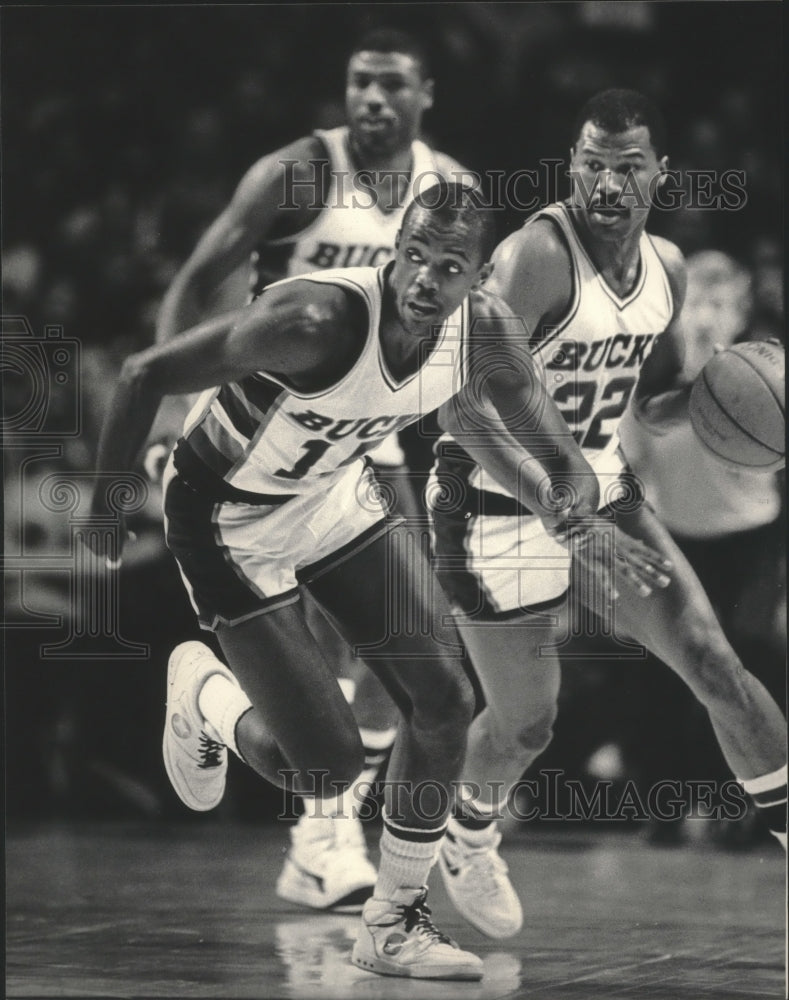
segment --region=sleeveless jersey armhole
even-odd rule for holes
[[[549,334],[541,337],[538,342],[533,343],[532,354],[540,351],[549,343],[555,339],[572,321],[580,305],[580,274],[576,255],[573,251],[572,242],[573,238],[565,227],[570,225],[548,210],[543,210],[525,224],[531,225],[542,219],[549,221],[560,240],[567,254],[570,265],[571,292],[568,305],[564,313],[556,323],[549,326]]]

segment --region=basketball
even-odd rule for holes
[[[689,409],[691,422],[696,434],[706,448],[719,458],[740,467],[765,471],[782,466],[785,454],[785,353],[782,346],[772,342],[755,341],[735,345],[710,359],[697,377],[691,391]]]

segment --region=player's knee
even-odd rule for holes
[[[553,703],[530,711],[527,718],[510,716],[493,715],[487,712],[480,717],[479,722],[485,738],[491,747],[495,748],[496,754],[506,759],[518,760],[525,755],[531,756],[540,752],[548,746],[553,737],[553,726],[557,713],[557,705]]]
[[[533,753],[542,752],[550,743],[553,737],[553,727],[557,714],[557,705],[553,703],[544,707],[530,716],[528,720],[523,721],[514,735],[514,741],[518,749]]]

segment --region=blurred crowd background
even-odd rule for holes
[[[6,576],[7,811],[10,818],[185,816],[165,780],[159,753],[166,657],[174,643],[195,635],[192,612],[161,538],[156,490],[136,518],[139,539],[118,580],[117,622],[126,641],[149,644],[151,654],[139,659],[69,659],[40,649],[71,637],[76,594],[68,566],[74,518],[44,500],[41,486],[49,475],[90,469],[103,409],[122,357],[152,342],[155,317],[166,287],[202,232],[227,202],[244,170],[259,156],[314,129],[342,123],[344,69],[349,43],[362,29],[383,24],[404,28],[424,39],[432,55],[437,97],[426,123],[426,139],[474,170],[505,172],[566,159],[574,115],[589,95],[608,86],[636,87],[654,97],[668,117],[670,165],[682,171],[743,171],[747,201],[737,211],[688,209],[655,212],[651,229],[675,240],[688,257],[714,250],[746,280],[739,337],[783,337],[783,197],[781,5],[772,3],[591,2],[504,4],[19,7],[3,9],[3,331],[19,332],[8,317],[25,317],[35,335],[52,325],[80,346],[73,380],[81,404],[78,434],[58,436],[59,406],[65,428],[75,403],[66,390],[52,392],[46,434],[6,442],[6,553],[14,557]],[[542,763],[575,776],[623,781],[727,776],[707,720],[681,683],[661,664],[607,662],[603,648],[595,659],[568,662],[556,739]],[[772,535],[761,590],[735,601],[740,620],[725,622],[748,664],[785,701],[783,538]],[[258,819],[276,814],[280,796],[240,767],[234,767],[223,815]],[[12,410],[27,389],[23,372],[3,372]],[[758,834],[758,819],[745,819],[728,838],[744,843]],[[521,224],[526,215],[513,205],[501,211],[502,234]],[[568,193],[547,183],[545,201]],[[783,501],[783,478],[773,485]]]

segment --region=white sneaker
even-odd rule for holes
[[[393,900],[372,898],[365,904],[358,938],[352,952],[352,963],[363,969],[383,975],[427,979],[480,980],[483,974],[483,965],[480,958],[461,949],[453,940],[437,930],[430,918],[430,909],[426,906],[427,887],[419,889],[401,889]]]
[[[368,858],[364,832],[359,820],[348,816],[332,817],[314,817],[304,814],[291,831],[291,846],[276,884],[276,893],[280,898],[313,908],[344,913],[359,913],[364,903],[372,894],[377,878],[376,870]]]
[[[523,922],[522,906],[508,876],[508,867],[497,851],[502,837],[495,824],[491,824],[490,834],[483,842],[472,844],[458,833],[447,832],[442,842],[438,858],[438,864],[450,899],[460,914],[473,926],[487,936],[498,939],[512,936],[521,929]]]
[[[224,794],[227,769],[227,753],[225,745],[209,736],[206,730],[206,721],[198,708],[198,694],[206,679],[217,672],[235,684],[239,683],[233,675],[214,655],[208,647],[196,640],[179,644],[169,658],[166,715],[163,739],[163,754],[166,771],[173,787],[186,806],[197,811],[207,811],[218,805]]]

